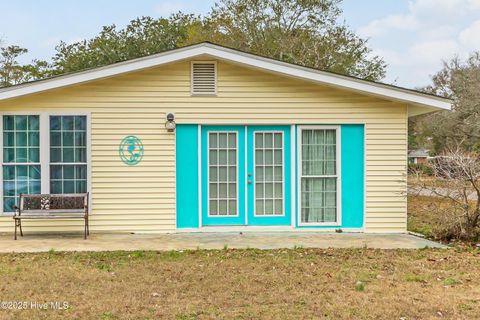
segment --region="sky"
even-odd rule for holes
[[[341,18],[359,35],[369,40],[369,47],[388,63],[387,76],[383,82],[411,88],[417,88],[430,84],[431,76],[441,69],[443,61],[458,56],[464,59],[474,50],[480,50],[480,0],[344,0],[342,4],[343,14]],[[167,16],[178,11],[200,14],[208,13],[215,1],[211,0],[182,0],[176,1],[154,0],[0,0],[0,37],[4,44],[15,44],[29,49],[29,53],[22,58],[23,63],[35,58],[48,60],[55,54],[55,47],[61,40],[70,43],[95,36],[101,30],[102,26],[114,24],[122,28],[131,20],[142,15],[156,17]]]

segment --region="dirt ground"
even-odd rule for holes
[[[357,249],[305,249],[261,251],[257,250],[227,250],[214,251],[128,252],[9,254],[0,255],[1,318],[24,319],[221,319],[474,319],[480,315],[480,250],[459,249],[389,250]],[[15,306],[10,302],[17,302],[16,307],[25,306],[24,310],[11,310]],[[58,302],[62,310],[53,308],[50,302]]]

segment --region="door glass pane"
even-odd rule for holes
[[[255,160],[254,158],[255,168],[254,172],[255,178],[255,215],[260,216],[270,216],[283,215],[283,192],[282,188],[283,184],[283,134],[280,132],[254,132],[254,138]]]
[[[209,165],[208,176],[210,192],[209,193],[209,207],[208,212],[210,216],[234,216],[238,214],[237,191],[237,132],[212,132],[208,133],[208,142]]]
[[[321,223],[328,222],[333,223],[337,221],[337,180],[336,163],[337,159],[336,152],[336,130],[332,129],[313,129],[311,130],[302,130],[301,140],[302,139],[301,150],[302,154],[301,199],[301,221],[304,223]]]

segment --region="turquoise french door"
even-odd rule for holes
[[[203,126],[201,134],[202,186],[202,226],[240,225],[274,226],[291,224],[291,161],[290,126]]]

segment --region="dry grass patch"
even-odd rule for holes
[[[67,318],[90,319],[222,319],[305,319],[314,318],[337,319],[414,319],[435,319],[441,314],[444,319],[474,319],[480,309],[480,253],[476,251],[432,250],[338,250],[298,249],[268,251],[249,250],[197,251],[175,252],[48,253],[42,254],[9,254],[0,256],[0,288],[2,301],[68,301],[70,307],[66,310],[28,310],[0,311],[2,315],[17,319],[63,319]]]
[[[435,238],[436,232],[439,229],[443,228],[444,219],[434,210],[433,206],[443,205],[447,207],[449,202],[437,197],[410,195],[408,197],[408,230],[414,232],[422,234],[430,238]],[[431,210],[428,209],[432,206]]]

